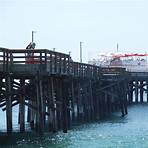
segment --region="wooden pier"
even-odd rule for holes
[[[142,102],[144,88],[142,87],[148,84],[144,82],[144,80],[139,81],[136,79],[131,79],[131,75],[122,68],[101,68],[97,66],[82,63],[74,62],[69,55],[44,49],[27,50],[25,49],[8,49],[0,48],[0,108],[4,111],[6,111],[6,126],[7,133],[11,133],[13,129],[12,117],[13,113],[12,108],[17,105],[19,105],[18,116],[18,123],[20,126],[20,132],[26,132],[25,123],[28,122],[32,130],[42,134],[45,131],[54,132],[61,130],[66,133],[72,126],[80,123],[89,122],[101,119],[116,111],[121,111],[121,115],[123,116],[127,114],[127,105],[133,101],[133,89],[135,92],[137,101],[138,88],[140,88],[140,99]],[[25,121],[25,115],[27,112],[27,121]]]

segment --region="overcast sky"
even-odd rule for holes
[[[117,41],[119,44],[119,52],[148,52],[148,0],[0,0],[0,46],[10,48],[25,48],[31,40],[31,31],[34,30],[38,32],[35,35],[36,48],[44,48],[49,49],[56,48],[56,50],[61,52],[68,53],[70,50],[74,60],[79,60],[79,42],[82,41],[83,43],[83,61],[87,62],[86,61],[91,58],[96,57],[97,53],[108,52],[115,52]]]

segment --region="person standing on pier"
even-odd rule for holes
[[[28,52],[24,55],[26,56],[25,60],[26,58],[26,63],[34,63],[34,57],[33,59],[34,53],[32,52]],[[25,48],[27,49],[31,50],[29,49],[34,50],[36,45],[34,42],[30,42],[30,44]]]

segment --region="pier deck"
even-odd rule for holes
[[[25,122],[30,123],[31,130],[35,130],[39,133],[43,133],[45,130],[55,132],[61,129],[65,132],[74,124],[93,121],[103,118],[112,112],[120,110],[123,117],[127,112],[128,99],[127,95],[128,89],[128,74],[124,68],[101,68],[98,66],[82,63],[74,62],[68,54],[56,52],[45,49],[28,50],[24,49],[8,49],[0,48],[0,108],[6,112],[7,132],[10,133],[13,131],[12,124],[13,124],[12,119],[13,115],[12,108],[17,105],[19,105],[18,115],[19,114],[18,122],[20,126],[20,132],[25,132]],[[25,107],[27,110],[27,121],[25,121]]]

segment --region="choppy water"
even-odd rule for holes
[[[44,136],[40,137],[36,136],[33,134],[14,134],[11,138],[2,136],[0,138],[0,144],[1,142],[0,148],[6,147],[17,148],[19,147],[24,148],[148,148],[148,105],[134,105],[131,107],[129,107],[129,114],[125,117],[124,118],[120,117],[120,114],[113,114],[109,119],[101,121],[95,123],[87,124],[75,127],[71,130],[69,130],[67,134],[60,132],[50,135],[52,134],[46,133]]]

